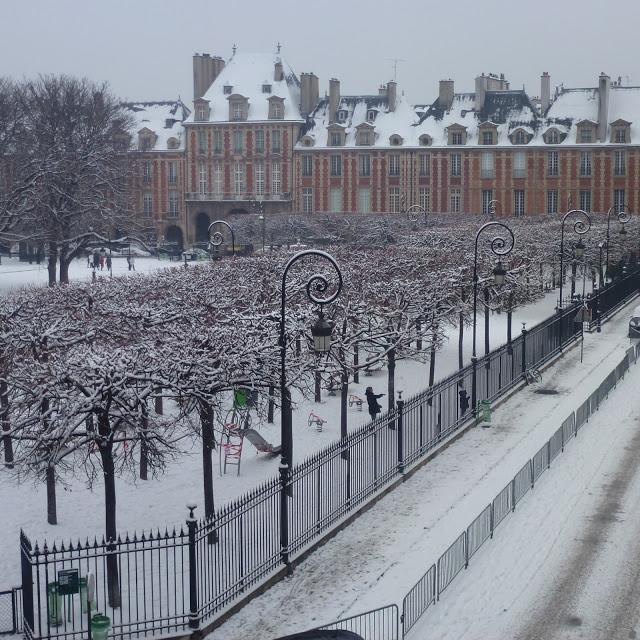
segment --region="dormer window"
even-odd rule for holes
[[[271,93],[272,89],[272,86],[269,84],[263,84],[262,87],[262,93],[268,94]]]
[[[228,98],[229,102],[229,120],[234,121],[241,121],[247,119],[249,106],[247,98],[239,94],[233,94]]]
[[[522,128],[517,128],[509,136],[513,145],[524,145],[528,144],[531,138],[530,134]]]
[[[362,146],[370,146],[371,144],[371,132],[369,131],[360,131],[358,135],[358,144]]]
[[[278,119],[282,118],[282,107],[279,103],[274,103],[272,107],[272,116],[274,119]]]
[[[138,135],[138,146],[139,150],[144,151],[148,151],[152,149],[155,145],[157,137],[152,131],[145,127]]]
[[[273,96],[268,98],[269,104],[269,119],[284,119],[284,98]]]
[[[237,120],[242,119],[242,104],[240,103],[233,103],[232,106],[232,118],[233,120]]]
[[[330,145],[333,146],[341,146],[342,144],[342,134],[339,132],[335,131],[330,133]]]
[[[466,145],[466,128],[461,125],[457,124],[453,124],[447,128],[448,140],[448,145]]]
[[[403,142],[403,139],[398,135],[395,134],[390,137],[390,145],[393,146],[401,146]]]
[[[544,135],[544,140],[546,144],[560,144],[560,134],[558,130],[553,128],[547,131]]]
[[[494,143],[494,132],[485,130],[486,131],[482,131],[482,144],[485,145],[493,145]]]
[[[209,120],[209,107],[208,103],[203,101],[196,103],[195,114],[195,120],[200,122]]]
[[[619,119],[609,125],[611,126],[611,135],[610,142],[617,144],[625,144],[630,142],[630,130],[631,122],[621,119]]]
[[[223,90],[224,95],[230,95],[232,94],[233,86],[231,85],[224,85]]]
[[[422,146],[431,146],[432,144],[432,137],[426,134],[424,134],[419,137],[419,145]]]
[[[176,149],[178,149],[179,145],[179,143],[178,139],[174,137],[170,137],[167,141],[167,148],[171,150]]]
[[[339,122],[345,122],[347,119],[347,111],[343,109],[339,109],[337,113],[337,118]]]
[[[616,129],[614,133],[614,139],[615,143],[626,143],[626,130],[624,129]]]
[[[374,122],[376,118],[377,114],[377,110],[373,109],[369,109],[367,112],[367,121],[370,122]]]
[[[314,146],[314,141],[312,137],[310,136],[304,136],[301,141],[303,146],[307,147],[311,147]]]
[[[590,121],[587,120],[577,123],[577,143],[588,144],[593,143],[595,138],[595,128],[596,124]]]

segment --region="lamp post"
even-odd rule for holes
[[[610,264],[609,259],[610,237],[610,226],[611,214],[614,210],[619,209],[617,212],[617,218],[620,223],[620,235],[626,235],[626,230],[624,225],[629,221],[631,217],[629,213],[625,211],[626,205],[622,204],[619,208],[619,205],[615,205],[609,208],[607,215],[606,251],[606,279],[609,279],[609,270]]]
[[[497,213],[497,209],[500,204],[500,201],[496,199],[493,199],[488,202],[488,214],[490,217],[494,217]]]
[[[235,236],[234,231],[231,225],[225,221],[221,220],[216,220],[210,224],[207,231],[208,243],[208,250],[211,251],[211,248],[219,246],[224,242],[224,238],[221,232],[217,231],[211,234],[211,229],[216,225],[222,225],[228,228],[231,234],[232,242],[232,256],[235,256]]]
[[[498,235],[492,238],[489,244],[489,248],[494,255],[498,256],[498,261],[493,271],[494,281],[496,285],[500,286],[504,283],[506,275],[506,270],[500,258],[511,253],[515,245],[515,239],[513,231],[505,224],[500,222],[492,221],[486,223],[479,228],[476,234],[475,239],[473,278],[473,329],[472,352],[472,367],[473,371],[472,382],[472,411],[475,418],[477,410],[477,376],[476,333],[478,276],[477,270],[479,237],[488,229],[496,227],[507,232],[508,236]]]
[[[288,261],[283,271],[281,289],[281,307],[279,333],[280,367],[281,428],[280,499],[280,529],[281,557],[289,572],[288,498],[291,494],[289,483],[292,466],[293,443],[292,436],[291,396],[287,386],[286,369],[286,361],[287,339],[285,323],[286,313],[286,282],[289,271],[296,262],[309,256],[316,256],[329,262],[337,274],[337,286],[331,294],[324,297],[329,287],[329,282],[324,275],[316,273],[309,278],[306,285],[306,294],[309,301],[320,306],[318,319],[311,327],[314,351],[318,354],[328,353],[331,346],[332,325],[324,318],[322,307],[334,301],[342,290],[342,274],[335,259],[324,251],[312,249],[298,252]]]
[[[603,282],[604,278],[603,273],[603,248],[605,248],[607,242],[601,242],[598,244],[599,254],[599,289],[603,288]]]
[[[563,302],[562,296],[564,275],[563,271],[564,267],[564,233],[565,223],[568,218],[574,214],[578,217],[574,224],[574,232],[580,236],[585,234],[590,230],[591,220],[589,216],[585,211],[578,209],[572,209],[563,216],[561,224],[560,266],[560,299],[558,309],[560,312],[562,310]],[[579,260],[583,257],[585,247],[580,238],[574,249],[574,258]]]
[[[114,277],[113,276],[112,271],[113,264],[112,259],[112,251],[111,236],[111,232],[109,229],[108,233],[109,255],[109,268],[110,278]]]
[[[260,199],[256,199],[252,201],[253,208],[259,213],[258,218],[261,222],[262,246],[262,251],[264,254],[265,248],[266,219],[264,213],[264,201]]]

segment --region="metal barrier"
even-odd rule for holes
[[[437,599],[439,599],[440,595],[453,580],[461,570],[465,568],[468,564],[467,557],[466,530],[456,539],[437,561]]]
[[[407,594],[403,601],[402,613],[403,635],[407,633],[428,608],[428,607],[436,602],[437,595],[436,574],[436,565],[434,564],[429,569]]]
[[[16,634],[22,631],[22,590],[20,586],[12,589],[0,591],[0,635],[9,634]]]
[[[399,624],[399,610],[397,605],[393,604],[333,622],[317,628],[321,630],[343,630],[350,631],[359,635],[365,640],[401,640]]]
[[[468,566],[469,560],[488,538],[491,537],[493,529],[492,520],[492,506],[490,503],[469,526],[466,531],[467,547],[467,555],[466,562]]]

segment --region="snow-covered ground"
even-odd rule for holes
[[[20,485],[9,481],[4,475],[0,484],[0,504],[6,505],[0,530],[0,544],[9,549],[16,548],[16,554],[0,554],[0,575],[6,575],[1,584],[17,583],[19,576],[17,545],[19,529],[23,528],[33,540],[66,540],[98,535],[104,530],[104,497],[102,485],[98,483],[91,492],[79,479],[72,479],[58,491],[58,526],[46,524],[46,493],[43,485],[34,485],[30,482]],[[203,506],[200,444],[183,440],[184,452],[168,465],[163,476],[145,482],[121,477],[117,481],[117,497],[118,529],[122,532],[169,526],[183,522],[187,512],[185,506],[190,501]],[[297,462],[339,438],[339,398],[324,394],[321,405],[298,397],[294,417],[294,454]],[[216,505],[224,504],[256,486],[260,481],[277,475],[278,458],[259,455],[249,443],[245,442],[240,476],[233,469],[222,476],[216,473],[214,488]],[[405,398],[426,388],[428,381],[428,365],[401,360],[396,367],[396,390],[403,390]],[[39,279],[31,280],[33,266],[3,261],[0,270],[0,288],[46,283],[47,273],[43,266],[37,271]],[[547,317],[553,312],[557,294],[550,293],[536,303],[515,311],[513,320],[514,336],[524,320],[529,327]],[[436,380],[441,379],[457,369],[457,329],[450,328],[450,339],[436,355]],[[350,385],[350,392],[363,398],[366,386],[372,385],[377,393],[386,392],[386,368],[369,377],[362,375],[360,385]],[[492,314],[491,319],[491,347],[495,348],[506,341],[506,314]],[[277,411],[274,424],[253,424],[267,440],[275,444],[280,443],[279,418]],[[139,272],[149,272],[177,264],[148,258],[137,258],[136,267]],[[70,274],[72,280],[92,278],[85,261],[75,261]],[[355,429],[368,419],[367,411],[349,408],[349,429]],[[307,424],[310,410],[328,420],[321,434]],[[127,273],[126,259],[114,260],[114,275]],[[471,352],[471,329],[465,328],[465,360],[469,359]],[[479,337],[484,328],[481,317],[478,322]],[[105,270],[102,277],[109,277]]]
[[[584,401],[622,358],[628,345],[626,334],[630,304],[603,327],[603,333],[586,335],[583,364],[575,347],[543,374],[543,388],[556,390],[558,395],[538,395],[533,387],[521,391],[495,411],[491,429],[472,429],[298,566],[291,578],[280,582],[248,604],[210,637],[228,640],[264,639],[298,631],[392,603],[402,604],[402,598],[429,567],[555,431],[564,419]],[[554,603],[567,608],[581,583],[566,583],[567,592],[557,590],[571,557],[581,558],[581,547],[588,543],[599,513],[596,509],[605,491],[614,491],[620,485],[605,486],[617,477],[604,475],[618,457],[636,455],[637,448],[625,450],[633,437],[640,400],[632,394],[640,382],[640,367],[635,365],[623,382],[541,479],[536,487],[474,557],[469,569],[455,580],[410,636],[417,638],[512,638],[514,629],[523,629],[523,638],[575,636],[537,634],[531,631]],[[604,515],[603,526],[625,516],[614,508]],[[606,583],[624,569],[619,563],[606,571]],[[575,616],[594,619],[587,611]],[[479,578],[475,584],[468,582],[474,574]],[[550,584],[556,591],[544,592]],[[615,637],[595,634],[589,637]]]

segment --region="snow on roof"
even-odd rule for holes
[[[182,123],[191,112],[181,100],[174,101],[161,101],[126,103],[122,104],[130,113],[134,120],[134,125],[131,132],[134,148],[138,148],[138,133],[146,127],[156,135],[155,145],[149,150],[158,151],[169,151],[168,144],[169,138],[175,138],[178,142],[177,150],[184,149],[184,140]]]
[[[229,121],[229,93],[225,93],[224,86],[231,87],[230,94],[240,95],[248,99],[248,121],[265,121],[269,119],[269,97],[279,97],[284,99],[284,121],[303,121],[299,111],[300,93],[300,82],[287,63],[277,54],[244,53],[238,52],[230,59],[202,98],[209,101],[210,113],[210,122],[220,122]],[[276,62],[281,62],[283,69],[283,79],[278,81],[274,80],[274,71]],[[263,85],[268,85],[269,92],[263,92]],[[192,122],[193,117],[187,121]]]

